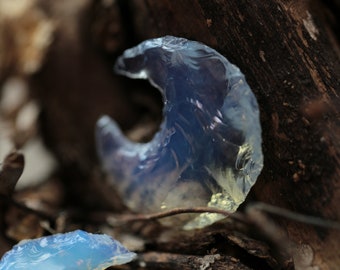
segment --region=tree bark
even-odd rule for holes
[[[264,169],[252,191],[252,200],[259,200],[297,212],[336,221],[340,221],[340,212],[338,206],[340,199],[340,100],[339,95],[340,71],[338,22],[334,12],[339,9],[339,3],[330,1],[285,1],[281,0],[263,1],[179,1],[181,2],[148,0],[131,2],[136,15],[135,24],[135,34],[140,40],[163,35],[176,35],[203,42],[219,51],[233,63],[239,66],[257,97],[261,111],[261,119],[263,131]],[[312,259],[309,265],[318,266],[322,269],[336,269],[340,264],[340,231],[320,228],[290,220],[280,220],[280,224],[292,241],[304,248],[310,247],[312,251]]]

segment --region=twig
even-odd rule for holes
[[[196,213],[213,213],[220,214],[226,217],[230,217],[234,219],[239,221],[246,222],[245,217],[242,213],[237,212],[233,213],[229,211],[216,208],[208,207],[190,207],[188,208],[176,208],[169,210],[155,213],[147,214],[132,214],[112,215],[112,214],[107,217],[107,222],[112,226],[120,226],[130,222],[145,221],[150,221],[181,214]]]
[[[13,151],[5,157],[0,169],[0,194],[7,195],[5,196],[10,196],[12,193],[14,189],[16,184],[22,173],[24,168],[24,155],[16,151]]]
[[[216,208],[208,207],[190,207],[188,208],[176,208],[169,210],[155,213],[147,214],[127,214],[115,215],[111,214],[107,216],[107,222],[112,226],[121,226],[125,224],[130,222],[145,221],[150,221],[181,214],[196,213],[214,213],[222,215],[247,224],[251,224],[254,222],[247,216],[249,215],[239,212],[235,212],[233,213],[229,211]],[[247,213],[253,209],[279,216],[299,222],[316,226],[328,228],[332,228],[340,230],[340,223],[333,221],[326,220],[318,217],[310,216],[293,212],[283,208],[278,207],[263,203],[255,203],[248,207]]]
[[[254,208],[263,212],[270,213],[270,214],[282,217],[302,223],[308,224],[320,227],[329,228],[340,230],[340,223],[338,222],[325,219],[318,217],[297,213],[286,209],[271,205],[263,203],[256,203],[248,207],[249,209]]]

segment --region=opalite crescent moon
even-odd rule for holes
[[[163,119],[160,129],[149,143],[136,143],[129,140],[124,136],[116,123],[107,116],[103,116],[98,122],[96,134],[99,155],[107,172],[112,176],[112,183],[127,204],[132,210],[146,213],[175,207],[196,206],[211,206],[233,211],[241,204],[260,173],[263,165],[263,158],[261,148],[261,131],[258,105],[255,97],[240,70],[215,50],[201,43],[171,36],[148,40],[131,49],[126,50],[118,59],[114,68],[117,73],[133,78],[146,79],[162,93],[164,102]],[[190,222],[187,227],[203,227],[222,218],[217,215],[202,215]]]

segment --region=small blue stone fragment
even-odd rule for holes
[[[135,258],[136,254],[129,251],[117,241],[107,235],[101,234],[93,234],[79,230],[63,234],[58,234],[31,240],[23,240],[4,255],[0,262],[0,270],[13,270],[17,269],[28,270],[102,270],[114,265],[119,265],[127,263]]]
[[[212,206],[234,212],[242,202],[255,182],[263,167],[263,159],[261,147],[261,130],[258,105],[255,97],[240,70],[215,50],[201,43],[171,36],[167,36],[145,41],[133,48],[127,50],[118,59],[114,68],[117,73],[133,78],[146,79],[162,93],[164,102],[163,119],[160,129],[151,141],[145,144],[132,142],[125,137],[115,122],[105,115],[98,120],[96,133],[98,153],[107,172],[111,175],[112,183],[128,206],[134,211],[146,213],[180,207]],[[187,224],[187,228],[204,227],[222,218],[222,216],[214,214],[202,214]]]

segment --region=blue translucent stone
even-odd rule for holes
[[[117,73],[133,78],[147,79],[162,93],[164,102],[163,119],[160,129],[149,143],[136,143],[127,139],[113,120],[106,115],[99,119],[96,132],[98,152],[105,169],[111,176],[113,184],[129,207],[135,211],[146,213],[178,207],[210,206],[233,211],[241,204],[262,170],[263,160],[261,145],[261,130],[258,105],[255,97],[240,70],[215,50],[201,43],[171,36],[148,40],[131,49],[126,50],[118,59],[114,68]],[[193,228],[207,226],[223,217],[215,214],[202,214],[189,222],[186,227]]]
[[[77,229],[76,231],[63,234],[58,234],[31,240],[25,240],[13,247],[13,249],[6,253],[0,261],[0,270],[13,270],[17,269],[34,270],[101,270],[114,265],[124,264],[134,259],[137,255],[129,251],[117,241],[107,235],[101,234],[92,234]]]

